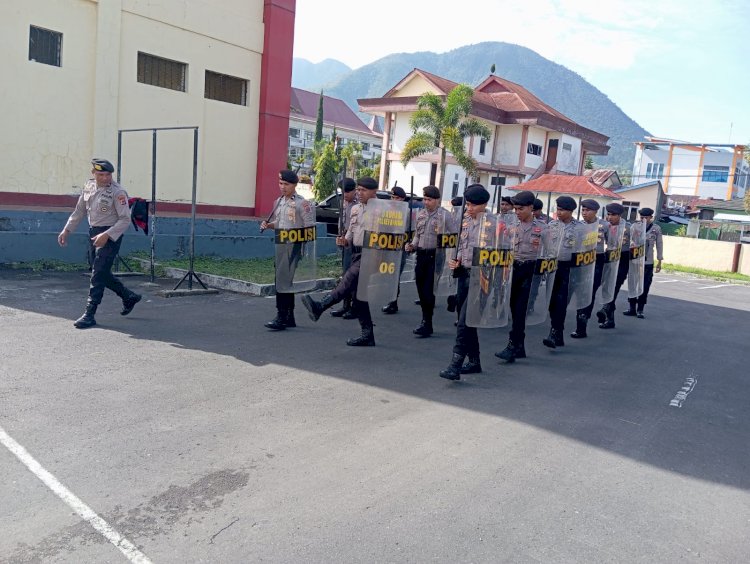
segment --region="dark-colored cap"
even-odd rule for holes
[[[600,209],[600,205],[596,200],[590,199],[585,199],[581,201],[581,207],[589,210],[596,211]]]
[[[370,177],[363,177],[357,180],[357,185],[369,190],[377,190],[378,186],[378,182],[374,178]]]
[[[94,170],[100,172],[105,172],[114,173],[114,166],[108,160],[95,158],[91,162]]]
[[[463,197],[459,196],[458,196],[451,198],[451,205],[455,207],[460,206],[463,204]]]
[[[556,204],[558,209],[572,211],[576,209],[577,205],[576,201],[572,197],[568,196],[561,196],[556,199]]]
[[[533,206],[533,210],[542,210],[543,206],[543,201],[538,198],[537,197],[534,201]]]
[[[289,183],[293,184],[297,184],[299,180],[297,175],[294,171],[290,170],[281,170],[279,173],[280,180]]]
[[[511,198],[511,202],[513,205],[524,206],[533,206],[535,198],[534,194],[529,191],[522,191],[517,194]]]
[[[490,197],[489,193],[482,184],[471,184],[465,189],[464,194],[466,201],[476,205],[484,204],[488,202]]]
[[[435,199],[440,199],[440,191],[436,186],[430,185],[423,188],[423,193],[424,197],[427,197]]]
[[[501,201],[507,203],[511,205],[513,205],[512,198],[509,196],[503,196],[505,197],[501,197]]]
[[[346,177],[338,182],[338,187],[343,189],[344,192],[350,192],[356,189],[356,183],[354,179]]]
[[[622,205],[617,203],[611,203],[606,205],[606,211],[610,214],[618,215],[622,215],[624,211],[624,209]]]
[[[399,197],[403,199],[406,199],[406,193],[405,191],[402,187],[395,185],[391,188],[391,194],[395,196]]]
[[[644,207],[639,210],[639,212],[640,216],[645,217],[652,217],[654,214],[654,210],[650,208]]]

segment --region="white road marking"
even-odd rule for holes
[[[675,279],[668,279],[666,280],[654,280],[653,283],[658,284],[665,283],[669,283],[678,282],[681,280]]]
[[[697,288],[700,290],[706,289],[710,289],[726,287],[734,286],[734,284],[720,284],[718,285],[706,286]]]
[[[686,400],[688,395],[692,392],[695,387],[697,383],[697,378],[692,377],[692,375],[686,379],[684,384],[680,391],[678,391],[674,398],[671,400],[669,405],[672,407],[682,407],[683,402]]]
[[[138,550],[136,546],[114,529],[88,506],[39,464],[29,453],[26,449],[6,433],[4,429],[0,426],[0,442],[13,454],[39,479],[82,518],[86,521],[124,554],[129,561],[135,564],[151,564],[151,560]]]

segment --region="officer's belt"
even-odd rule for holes
[[[362,251],[362,246],[352,246],[352,252],[355,253],[361,253]]]
[[[531,259],[515,259],[513,264],[516,265],[521,265],[529,263],[535,263],[537,259],[533,258]]]
[[[97,233],[102,233],[112,228],[110,227],[112,226],[94,226],[89,228],[89,232],[90,234]]]
[[[436,249],[417,249],[416,251],[417,255],[428,256],[435,256],[436,252]]]

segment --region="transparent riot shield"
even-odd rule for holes
[[[365,228],[357,293],[358,300],[382,304],[388,303],[396,299],[398,288],[401,259],[406,238],[407,219],[409,210],[406,202],[373,198],[368,201],[365,207],[364,223]]]
[[[415,279],[416,253],[404,253],[402,259],[403,267],[401,272],[400,283],[413,282]],[[413,240],[414,234],[416,227],[416,218],[419,208],[411,208],[410,212],[411,216],[411,223],[407,218],[407,231],[406,242]]]
[[[288,211],[278,218],[279,225],[275,230],[275,259],[276,279],[275,284],[277,292],[288,293],[306,292],[315,289],[317,282],[316,237],[316,228],[314,218],[314,202],[304,200],[298,205],[286,207]]]
[[[526,317],[526,325],[533,325],[542,324],[547,320],[554,282],[558,265],[558,255],[560,250],[564,228],[562,223],[557,222],[541,227],[536,227],[532,229],[540,229],[539,238],[539,254],[535,264],[534,273],[532,279]]]
[[[645,268],[646,240],[646,222],[642,220],[631,224],[630,231],[630,260],[628,274],[628,298],[638,298],[643,292]]]
[[[453,272],[449,267],[449,261],[456,259],[459,236],[460,216],[464,207],[456,207],[452,212],[443,214],[438,226],[436,255],[435,260],[434,293],[435,297],[454,295],[457,290],[457,279],[453,277]]]
[[[504,221],[502,216],[490,213],[485,213],[480,215],[479,244],[474,248],[466,309],[466,324],[471,327],[484,328],[504,327],[508,324],[509,314],[509,301],[513,261],[513,243],[517,219],[506,214],[508,222]]]
[[[576,224],[574,233],[575,239],[571,259],[568,295],[568,309],[573,311],[587,307],[592,300],[596,258],[596,249],[598,238],[598,223],[589,224],[584,222]]]
[[[608,304],[614,299],[614,295],[621,254],[621,250],[626,227],[624,222],[621,222],[617,225],[610,225],[605,238],[605,261],[603,267],[599,302],[602,304]]]

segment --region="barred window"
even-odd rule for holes
[[[138,52],[137,73],[137,82],[155,86],[185,92],[186,90],[186,80],[187,64],[159,57],[141,52]]]
[[[205,75],[205,98],[246,106],[247,104],[247,80],[206,70]]]
[[[527,153],[530,154],[534,155],[541,156],[542,152],[542,148],[541,145],[536,144],[532,143],[527,143]]]
[[[62,33],[57,32],[33,26],[30,26],[29,43],[29,60],[32,61],[59,67],[61,66],[61,53]]]

